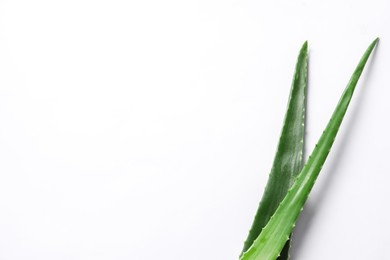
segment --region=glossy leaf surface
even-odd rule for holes
[[[294,181],[295,178],[302,169],[302,159],[304,135],[305,109],[305,97],[307,82],[308,46],[306,41],[302,47],[298,56],[286,112],[282,129],[276,153],[273,164],[264,193],[251,228],[243,248],[242,253],[248,250],[272,216]],[[289,244],[287,241],[284,252],[279,259],[282,260],[288,259]]]

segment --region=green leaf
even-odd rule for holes
[[[282,130],[273,164],[266,187],[253,223],[246,240],[241,254],[248,250],[251,246],[273,214],[291,186],[295,178],[302,169],[302,161],[305,115],[305,97],[307,81],[308,45],[306,41],[302,47],[298,56],[297,60],[287,108],[285,116]],[[285,254],[280,260],[288,259],[289,243],[286,243]]]
[[[371,53],[378,42],[378,37],[368,48],[361,59],[350,80],[329,122],[307,162],[299,174],[291,188],[279,206],[276,211],[251,247],[242,255],[241,260],[273,260],[278,257],[289,236],[313,186],[326,159],[332,146],[347,109],[358,81],[366,63]]]

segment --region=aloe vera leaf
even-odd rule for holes
[[[248,250],[271,217],[291,186],[295,178],[302,168],[302,159],[304,132],[305,110],[305,97],[307,81],[308,45],[306,41],[301,48],[297,60],[285,117],[274,161],[264,193],[259,205],[255,218],[246,240],[241,254]],[[280,260],[288,259],[289,244],[287,241],[283,257],[280,257]]]
[[[364,54],[360,61],[344,91],[340,100],[330,120],[307,162],[297,177],[294,183],[272,217],[253,244],[242,256],[240,260],[273,260],[277,258],[289,236],[314,184],[331,148],[343,119],[360,76],[368,59],[379,39],[377,37],[370,45]]]

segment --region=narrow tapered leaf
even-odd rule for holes
[[[248,250],[254,241],[259,235],[261,231],[269,220],[293,183],[295,178],[302,169],[302,161],[305,113],[305,97],[307,81],[308,45],[306,41],[302,47],[298,56],[288,102],[287,109],[285,116],[282,130],[273,164],[266,187],[254,220],[245,243],[241,254]],[[288,259],[289,244],[287,241],[285,252],[279,259],[284,260]]]
[[[286,242],[294,226],[298,216],[302,209],[324,163],[329,153],[347,109],[358,81],[366,63],[371,53],[378,42],[378,37],[368,48],[361,59],[350,80],[329,122],[307,162],[299,174],[291,188],[279,206],[276,211],[251,247],[242,255],[241,260],[273,260],[277,258]]]

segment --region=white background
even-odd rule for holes
[[[390,2],[385,0],[357,1],[256,0],[250,1],[213,0],[193,1],[126,1],[78,0],[58,1],[0,0],[0,260],[51,260],[56,259],[219,260],[237,259],[258,204],[269,173],[282,123],[296,58],[301,44],[309,40],[310,58],[306,152],[310,152],[328,120],[355,66],[369,43],[379,35],[382,39],[363,75],[334,147],[299,221],[294,238],[292,260],[389,259],[388,253],[390,208],[389,124],[390,66]]]

